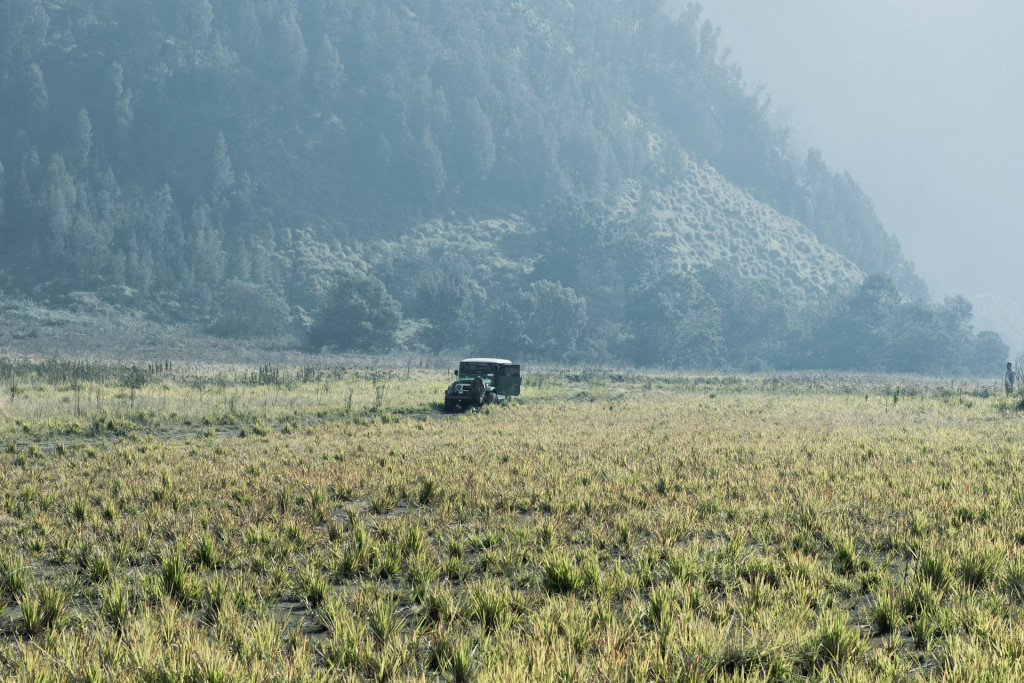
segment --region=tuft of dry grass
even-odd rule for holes
[[[162,369],[130,395],[106,380],[102,366],[70,389],[56,375],[17,373],[17,399],[1,417],[0,499],[0,677],[18,680],[365,680],[438,678],[446,680],[716,680],[973,678],[997,680],[1019,677],[1024,584],[1018,454],[1022,426],[994,397],[957,395],[945,387],[901,380],[898,403],[884,379],[837,377],[707,377],[606,372],[534,374],[521,401],[478,413],[443,416],[436,402],[446,378],[430,370],[391,376],[387,407],[378,406],[371,369],[316,373],[297,368],[251,370],[214,368]]]

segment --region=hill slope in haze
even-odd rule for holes
[[[825,245],[801,223],[754,199],[728,182],[711,167],[687,160],[683,172],[670,182],[645,194],[640,191],[626,192],[617,208],[626,215],[648,212],[650,222],[649,235],[663,246],[665,255],[679,267],[688,270],[726,263],[739,279],[771,281],[798,299],[820,299],[839,286],[858,284],[864,278],[861,269],[837,251]]]
[[[948,343],[928,368],[961,372],[980,363],[967,302],[927,303],[925,288],[851,177],[830,171],[819,152],[795,155],[784,131],[767,123],[763,93],[749,91],[697,6],[670,18],[658,2],[395,0],[367,3],[320,0],[74,0],[59,4],[27,0],[0,5],[0,279],[4,291],[54,303],[74,292],[87,291],[116,306],[170,322],[188,322],[227,336],[298,334],[310,344],[379,350],[399,346],[458,352],[501,349],[524,358],[583,359],[695,366],[845,366],[855,354],[829,353],[834,325],[871,309],[865,325],[893,345],[893,352],[868,361],[896,369],[899,348],[939,335]],[[858,294],[875,302],[858,314]],[[863,289],[876,273],[884,281]]]

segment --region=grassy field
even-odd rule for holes
[[[1005,680],[1024,677],[1024,478],[1020,467],[1024,432],[1017,403],[987,387],[898,379],[817,375],[726,377],[527,370],[523,396],[512,404],[448,416],[439,411],[448,369],[317,366],[189,367],[0,359],[0,678],[39,681],[454,680],[665,681],[716,680]]]

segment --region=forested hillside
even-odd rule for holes
[[[929,304],[925,288],[853,179],[828,167],[821,152],[795,153],[785,131],[767,123],[768,96],[749,88],[697,7],[670,18],[657,0],[644,1],[336,0],[0,0],[0,291],[58,305],[81,292],[157,320],[188,322],[225,337],[294,335],[297,344],[378,351],[399,347],[414,350],[503,353],[524,359],[587,360],[695,367],[823,367],[962,372],[999,366],[1007,352],[998,337],[972,332],[970,304],[961,299]]]

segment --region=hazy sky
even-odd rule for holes
[[[722,28],[720,45],[730,48],[749,85],[764,85],[781,119],[791,124],[798,145],[819,147],[833,170],[848,171],[874,201],[877,214],[889,232],[895,235],[936,298],[963,292],[975,305],[975,328],[1001,331],[1015,356],[1024,339],[1024,129],[1024,3],[1014,0],[704,0],[704,16]]]

